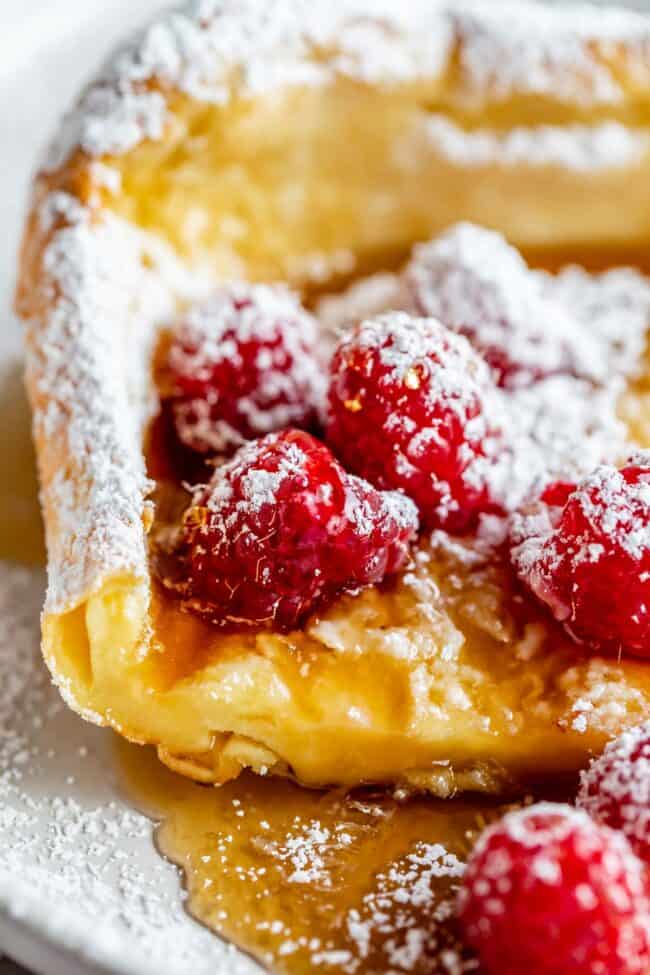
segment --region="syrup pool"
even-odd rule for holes
[[[43,565],[45,560],[45,550],[42,521],[39,504],[34,451],[31,436],[31,417],[23,380],[23,363],[9,360],[0,371],[0,453],[3,465],[3,475],[0,479],[0,559],[7,559],[30,565]]]
[[[440,801],[429,798],[397,798],[378,791],[360,790],[354,793],[308,791],[283,780],[246,775],[220,788],[201,786],[165,770],[151,749],[139,749],[121,742],[117,745],[123,790],[130,801],[159,824],[156,835],[159,851],[183,870],[189,913],[216,933],[246,951],[268,969],[286,975],[312,975],[316,972],[357,975],[400,973],[459,975],[478,971],[477,962],[462,948],[455,925],[453,906],[467,853],[486,824],[501,814],[505,807],[484,798]]]

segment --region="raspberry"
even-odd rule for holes
[[[602,652],[625,653],[642,657],[650,657],[650,454],[640,454],[630,459],[621,471],[604,464],[576,486],[549,487],[540,500],[513,517],[511,560],[521,580],[550,610],[576,640]]]
[[[327,448],[308,433],[290,430],[244,445],[229,462],[217,469],[210,484],[199,489],[184,519],[184,542],[187,562],[189,606],[219,625],[239,627],[272,625],[285,630],[296,626],[310,613],[325,606],[340,592],[378,583],[404,566],[418,523],[415,505],[398,492],[379,492],[364,481],[346,473]]]
[[[560,804],[543,803],[509,814],[481,837],[470,859],[458,903],[461,924],[468,943],[475,949],[488,975],[604,975],[645,975],[650,964],[650,900],[643,864],[633,853],[624,836],[594,822],[585,813]]]
[[[434,319],[415,319],[399,311],[363,322],[343,339],[333,358],[328,406],[327,441],[348,468],[382,489],[401,489],[417,503],[425,527],[442,527],[458,533],[474,525],[480,512],[493,509],[487,483],[487,456],[495,434],[488,420],[488,404],[493,388],[486,365],[463,338],[450,332]]]
[[[628,732],[608,744],[602,756],[594,761],[589,769],[582,773],[578,805],[599,822],[623,831],[637,855],[650,865],[650,722]]]
[[[316,419],[316,407],[325,391],[322,371],[315,354],[317,335],[315,320],[303,310],[294,296],[282,286],[232,284],[222,288],[205,303],[192,309],[175,331],[168,355],[169,380],[172,388],[172,404],[178,436],[185,445],[200,453],[230,452],[246,440],[289,426],[311,427]]]
[[[518,252],[499,234],[468,224],[459,224],[438,239],[417,247],[404,275],[405,290],[417,314],[436,317],[452,330],[466,336],[492,368],[499,385],[508,388],[525,386],[551,374],[574,371],[580,349],[579,324],[570,320],[564,308],[543,295],[536,276],[530,271]]]

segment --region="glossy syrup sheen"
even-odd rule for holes
[[[309,791],[284,780],[248,775],[217,789],[192,783],[162,768],[151,750],[137,749],[122,742],[118,746],[124,788],[131,801],[160,824],[156,835],[160,852],[182,868],[189,897],[188,909],[195,918],[275,972],[298,975],[317,972],[362,975],[409,972],[418,975],[478,971],[475,960],[460,944],[453,909],[464,860],[481,830],[506,808],[487,799],[441,800],[419,797],[400,799],[378,791],[360,790],[354,793]]]
[[[0,453],[3,465],[0,480],[0,558],[25,563],[29,565],[42,565],[45,561],[45,550],[42,521],[39,505],[35,458],[31,437],[31,419],[24,386],[21,363],[9,360],[0,372]]]

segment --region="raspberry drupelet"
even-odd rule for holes
[[[539,500],[513,516],[511,558],[520,579],[566,628],[574,639],[602,652],[650,657],[650,453],[633,456],[621,470],[604,464],[577,485],[556,485],[547,489]]]
[[[171,402],[177,433],[182,443],[198,453],[230,453],[245,441],[288,426],[308,428],[314,425],[324,393],[323,369],[316,356],[317,328],[315,321],[301,306],[297,298],[286,287],[233,283],[221,288],[204,303],[193,307],[175,330],[168,353],[168,382],[171,388]]]
[[[313,610],[322,609],[340,593],[378,583],[403,567],[409,559],[409,544],[418,528],[417,510],[410,500],[396,492],[380,492],[361,479],[347,474],[325,445],[306,432],[290,430],[245,444],[230,461],[217,469],[210,484],[198,490],[183,522],[183,544],[188,571],[188,606],[219,625],[234,628],[274,626],[285,631],[300,624]]]
[[[581,344],[577,335],[579,323],[571,321],[564,308],[543,295],[536,276],[529,270],[521,256],[500,234],[468,224],[459,224],[437,239],[417,247],[403,274],[405,295],[417,314],[436,317],[452,330],[466,336],[487,361],[501,387],[512,388],[526,386],[546,376],[562,372],[573,372],[580,357]]]
[[[523,810],[512,812],[482,835],[469,861],[458,904],[461,926],[468,944],[476,950],[487,975],[603,975],[645,975],[650,964],[650,902],[645,869],[623,835],[594,822],[583,812],[561,804],[541,803]]]
[[[626,732],[608,744],[603,754],[593,762],[588,770],[582,773],[577,804],[598,821],[623,832],[638,856],[650,867],[650,721],[634,729]]]
[[[417,503],[424,528],[443,528],[456,534],[472,527],[481,512],[494,510],[488,486],[489,455],[494,449],[498,430],[491,418],[494,388],[486,365],[463,337],[453,334],[434,319],[417,319],[398,311],[362,323],[342,339],[333,358],[328,402],[327,441],[344,465],[379,488],[401,490]]]

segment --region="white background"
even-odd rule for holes
[[[156,11],[170,4],[161,0],[19,0],[0,0],[0,361],[17,353],[20,347],[19,332],[11,313],[17,250],[29,181],[38,156],[62,113],[84,81],[95,71],[98,63],[121,36],[127,35]]]

